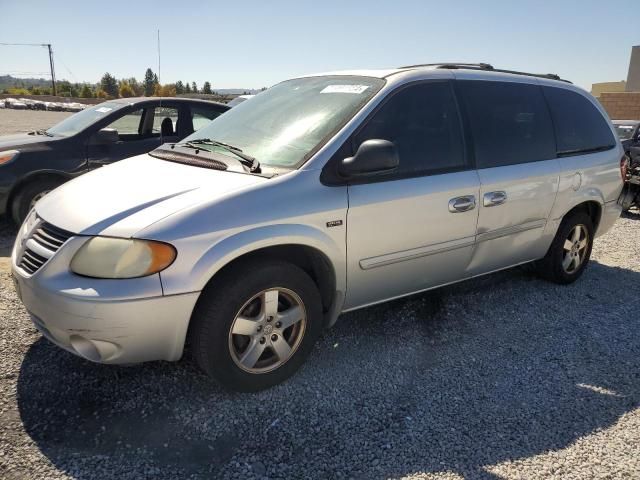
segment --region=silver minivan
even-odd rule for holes
[[[622,188],[621,165],[624,152],[603,109],[588,93],[555,76],[498,70],[486,64],[436,64],[377,71],[359,71],[314,75],[285,81],[239,105],[183,141],[97,170],[64,185],[40,200],[21,227],[11,257],[17,291],[40,332],[57,345],[91,361],[114,364],[180,359],[187,344],[200,367],[227,387],[243,391],[264,389],[285,380],[301,366],[322,330],[333,324],[341,313],[529,262],[547,279],[566,285],[578,279],[588,264],[594,238],[609,230],[621,213],[616,201]]]

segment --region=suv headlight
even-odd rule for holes
[[[174,247],[165,243],[154,241],[134,239],[127,239],[104,237],[93,237],[78,250],[72,259],[70,266],[71,271],[80,275],[97,278],[120,279],[141,277],[157,273],[168,267],[176,259],[176,251]]]

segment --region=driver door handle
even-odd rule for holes
[[[489,192],[484,194],[483,199],[483,206],[488,207],[497,206],[502,204],[507,201],[507,195],[505,191],[495,191]]]
[[[476,199],[474,195],[469,195],[465,196],[456,197],[450,200],[448,206],[450,213],[459,213],[469,211],[474,209],[476,205]]]

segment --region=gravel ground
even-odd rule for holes
[[[622,217],[611,232],[596,241],[591,264],[580,281],[564,288],[540,280],[517,268],[425,294],[343,315],[336,326],[322,337],[303,369],[285,384],[257,394],[230,394],[208,380],[187,359],[176,363],[159,362],[125,368],[92,364],[56,348],[37,333],[15,295],[9,274],[7,255],[16,229],[0,218],[0,479],[287,478],[532,479],[640,478],[640,316],[637,309],[640,280],[640,215]]]
[[[0,135],[6,135],[16,133],[24,133],[35,130],[48,128],[73,114],[68,112],[39,111],[27,110],[0,109]]]

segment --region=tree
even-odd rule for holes
[[[160,96],[167,97],[175,97],[176,95],[176,85],[174,84],[168,84],[164,85],[159,88],[159,92]]]
[[[126,81],[135,93],[135,96],[143,96],[144,94],[144,89],[143,85],[140,84],[135,77],[131,77],[127,79],[126,80]]]
[[[116,79],[112,75],[107,72],[102,76],[100,83],[100,88],[110,97],[114,98],[118,97],[118,84]]]
[[[184,93],[189,94],[192,92],[189,83],[186,83]]]
[[[124,98],[133,97],[137,94],[135,92],[134,90],[130,84],[125,80],[121,80],[120,82],[119,93],[120,97]]]
[[[83,85],[80,91],[80,97],[83,98],[91,98],[93,97],[93,93],[91,89],[87,84],[83,84]]]
[[[144,96],[151,96],[153,95],[157,77],[149,67],[145,73],[144,80],[143,85],[144,83]]]
[[[193,94],[194,93],[199,93],[196,82],[192,82],[191,89]]]
[[[205,94],[212,94],[212,91],[210,82],[206,81],[203,86],[202,93]]]
[[[108,94],[103,90],[101,88],[97,88],[99,89],[96,92],[96,97],[99,98],[104,99],[108,98]]]
[[[178,80],[175,85],[176,93],[177,94],[183,94],[185,91],[185,87],[182,81]]]

